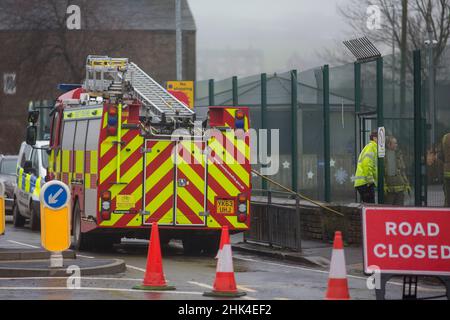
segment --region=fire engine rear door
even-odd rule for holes
[[[143,197],[143,207],[144,213],[142,221],[144,225],[149,225],[153,222],[158,222],[159,225],[174,225],[174,194],[175,186],[174,181],[175,177],[174,158],[172,157],[175,153],[176,142],[164,140],[146,140],[144,151],[145,164],[144,171],[144,187],[145,193]]]
[[[206,210],[205,206],[206,196],[206,176],[207,172],[205,148],[207,143],[200,141],[181,141],[177,143],[176,166],[176,187],[175,210],[175,224],[181,226],[206,226]]]

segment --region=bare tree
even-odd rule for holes
[[[355,33],[366,36],[375,43],[390,48],[394,45],[398,48],[403,56],[402,60],[406,67],[412,72],[411,56],[405,53],[409,50],[423,48],[426,40],[428,39],[428,33],[427,24],[431,29],[433,38],[438,41],[434,53],[434,61],[438,66],[450,36],[450,0],[351,0],[348,4],[338,8],[339,12],[346,20]],[[381,20],[380,27],[370,31],[367,26],[368,15],[367,10],[370,5],[374,5],[379,8],[381,15]]]

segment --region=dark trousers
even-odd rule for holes
[[[392,205],[397,206],[403,206],[404,204],[404,193],[403,191],[401,192],[389,192],[385,193],[384,204]]]
[[[375,204],[375,185],[372,184],[368,186],[367,185],[363,186],[357,187],[356,188],[359,193],[361,197],[361,201],[364,203],[370,203]]]
[[[443,182],[444,187],[445,199],[444,207],[450,207],[450,179],[448,178],[444,178],[444,184]]]

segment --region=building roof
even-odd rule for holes
[[[0,0],[0,31],[13,30],[17,31],[30,30],[52,30],[65,28],[67,19],[72,14],[67,14],[68,5],[79,5],[81,14],[81,30],[175,30],[175,0],[49,0]],[[182,0],[182,29],[188,31],[196,31],[195,22],[188,4],[186,0]]]

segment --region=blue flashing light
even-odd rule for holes
[[[245,119],[240,119],[242,120],[236,119],[235,122],[235,129],[245,129]]]
[[[118,120],[117,116],[113,116],[109,115],[108,118],[108,126],[117,126],[118,122]]]

